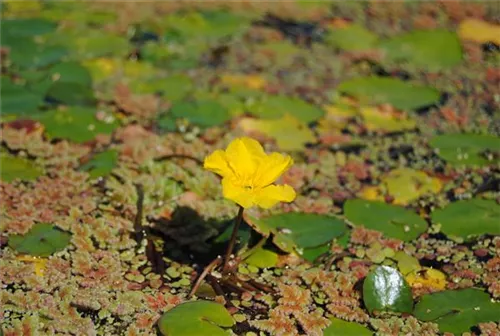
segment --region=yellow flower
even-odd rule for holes
[[[226,150],[217,150],[205,158],[204,164],[204,168],[213,172],[223,177],[222,181],[223,193],[225,198],[232,200],[244,208],[248,208],[256,205],[265,208],[270,208],[281,201],[288,202],[292,202],[296,196],[294,189],[288,185],[274,185],[273,183],[294,163],[290,156],[274,152],[268,155],[264,151],[261,145],[256,140],[246,137],[236,139],[229,144]]]

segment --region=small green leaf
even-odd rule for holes
[[[78,62],[60,62],[49,69],[46,75],[52,77],[55,81],[59,82],[70,83],[76,83],[89,88],[92,86],[92,78],[89,70]]]
[[[159,120],[160,128],[164,120],[179,118],[184,118],[195,125],[205,128],[220,125],[229,120],[231,116],[228,111],[224,107],[214,100],[198,100],[189,102],[181,101],[174,104],[169,111],[170,112]]]
[[[171,336],[204,336],[208,335],[215,336],[226,336],[230,334],[220,327],[230,327],[235,323],[227,310],[221,305],[217,303],[209,301],[193,301],[183,303],[164,313],[158,322],[159,329],[162,335]]]
[[[411,289],[401,274],[394,268],[386,266],[378,266],[368,274],[363,283],[363,299],[366,307],[371,314],[375,311],[381,312],[382,311],[402,312],[410,313],[413,308],[413,302]]]
[[[500,138],[492,135],[468,134],[444,134],[433,137],[429,142],[439,156],[453,166],[485,166],[500,163],[500,156],[498,155],[500,151]]]
[[[27,37],[31,37],[48,33],[55,31],[57,27],[57,23],[48,20],[36,18],[31,18],[23,19],[17,18],[15,19],[2,19],[0,23],[2,39],[6,36]],[[3,41],[2,41],[2,45],[5,45]]]
[[[355,225],[363,226],[369,229],[382,232],[385,236],[402,240],[407,241],[415,239],[427,229],[427,222],[415,213],[399,206],[392,205],[377,201],[370,201],[358,199],[346,201],[344,208],[345,217]]]
[[[193,84],[191,80],[188,76],[181,74],[177,74],[164,78],[159,78],[148,80],[132,82],[130,87],[133,92],[140,94],[162,93],[165,98],[172,102],[177,101],[185,97],[193,88]]]
[[[97,134],[111,134],[118,125],[114,118],[110,121],[105,121],[97,120],[95,116],[96,110],[79,107],[73,107],[67,110],[52,110],[38,115],[33,118],[44,124],[46,133],[51,138],[67,139],[79,143],[83,143],[94,139]]]
[[[458,65],[462,59],[462,51],[458,37],[455,33],[443,30],[424,30],[422,31],[414,31],[405,34],[399,35],[382,42],[379,46],[386,52],[386,56],[392,61],[408,62],[420,68],[423,68],[429,71],[435,71],[452,67]]]
[[[302,257],[306,260],[312,263],[313,262],[320,256],[326,253],[330,250],[330,246],[329,244],[325,244],[317,247],[307,248],[303,249]]]
[[[324,111],[320,108],[306,102],[300,98],[284,96],[268,96],[253,104],[248,110],[254,115],[264,119],[278,119],[287,114],[291,115],[303,122],[308,123],[316,120],[320,118],[324,115]]]
[[[92,88],[78,83],[57,81],[52,84],[48,90],[47,94],[47,98],[52,101],[62,104],[69,105],[95,105],[95,100]]]
[[[71,47],[73,52],[78,58],[83,59],[94,58],[108,55],[119,56],[126,56],[130,48],[129,42],[125,36],[119,36],[104,32],[96,29],[97,30],[84,30],[75,35],[72,39],[68,41],[68,47]]]
[[[348,231],[347,225],[341,220],[335,217],[314,214],[300,213],[287,213],[270,216],[260,219],[251,219],[250,224],[259,232],[267,237],[271,232],[273,235],[273,241],[282,251],[289,252],[296,251],[301,255],[304,249],[316,247],[326,244],[336,237],[340,237]]]
[[[476,236],[485,234],[500,235],[500,206],[495,200],[475,199],[452,202],[444,208],[433,211],[431,215],[433,223],[441,225],[441,231],[448,236],[467,238],[469,236]]]
[[[472,288],[457,290],[450,290],[424,295],[418,303],[416,304],[414,314],[417,319],[424,321],[431,321],[437,323],[441,332],[449,332],[457,335],[461,335],[465,332],[470,332],[471,327],[483,322],[498,321],[500,314],[500,303],[492,303],[489,295],[481,290]]]
[[[42,175],[43,173],[43,169],[37,166],[31,161],[23,158],[12,156],[4,152],[0,152],[0,177],[2,181],[10,182],[16,179],[25,180],[33,180]]]
[[[24,38],[20,38],[16,43],[12,43],[8,58],[18,67],[24,69],[37,69],[56,63],[69,54],[65,47],[57,45],[49,45],[42,43],[35,43]]]
[[[435,104],[440,100],[440,93],[434,88],[416,85],[393,78],[379,77],[362,77],[352,79],[344,82],[339,85],[337,89],[340,92],[354,97],[359,100],[363,104],[382,104],[387,103],[399,109],[410,110]]]
[[[354,322],[349,322],[336,318],[330,318],[331,324],[327,328],[323,330],[323,335],[326,336],[370,336],[374,334],[369,329],[362,325],[358,323]]]
[[[83,171],[88,171],[91,178],[104,177],[110,174],[115,167],[118,160],[118,152],[115,150],[107,150],[109,151],[102,152],[94,155],[90,161],[80,167]]]
[[[13,235],[9,236],[8,245],[13,249],[19,252],[36,256],[46,257],[56,252],[64,249],[69,243],[71,239],[71,234],[61,230],[51,224],[41,223],[33,226],[29,232],[24,235]]]
[[[333,46],[344,50],[351,51],[358,51],[373,48],[378,39],[378,36],[369,30],[368,30],[362,26],[354,24],[351,24],[344,28],[334,28],[333,30],[329,31],[325,39],[326,43]]]
[[[15,115],[19,116],[32,114],[37,111],[39,106],[43,101],[43,95],[31,91],[27,88],[23,86],[13,84],[7,77],[1,76],[1,88],[0,86],[1,97],[0,104],[2,115]]]
[[[245,260],[246,263],[260,268],[267,268],[276,266],[278,259],[278,254],[270,250],[262,248],[259,248],[247,258]]]

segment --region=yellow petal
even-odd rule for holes
[[[224,177],[234,177],[234,173],[229,166],[224,150],[217,150],[205,158],[204,163],[204,168]]]
[[[226,198],[231,200],[240,205],[244,208],[249,208],[254,205],[252,192],[251,189],[243,187],[239,185],[233,183],[234,180],[230,178],[223,178],[222,180],[223,196]]]
[[[272,207],[281,201],[286,202],[291,202],[295,199],[296,195],[295,191],[291,186],[287,185],[271,185],[264,188],[254,191],[254,200],[255,204],[263,208],[267,209]]]
[[[229,144],[226,150],[225,154],[230,167],[235,173],[242,185],[250,184],[257,169],[261,162],[267,157],[262,147],[258,141],[247,137],[244,137],[236,139]]]
[[[253,187],[259,187],[263,188],[271,184],[277,180],[293,163],[292,159],[289,155],[285,155],[275,152],[268,155],[264,161],[260,165],[257,170],[253,183]]]

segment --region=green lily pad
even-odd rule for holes
[[[170,109],[168,114],[159,119],[159,127],[166,129],[165,127],[170,120],[174,120],[180,118],[185,118],[191,123],[200,127],[204,128],[221,125],[232,117],[227,110],[219,103],[213,100],[198,100],[196,101],[182,101],[175,103]]]
[[[8,154],[4,152],[0,151],[0,177],[2,181],[10,182],[16,179],[24,180],[26,181],[35,179],[43,174],[43,169],[35,164],[31,161],[20,157],[16,157]]]
[[[14,19],[2,19],[0,23],[0,29],[2,36],[2,45],[4,45],[4,36],[28,37],[33,37],[39,35],[41,35],[55,31],[57,27],[57,23],[48,20],[36,18],[29,18],[25,19],[19,18]]]
[[[13,235],[9,236],[8,245],[13,249],[19,252],[36,256],[47,257],[56,252],[64,249],[69,243],[71,239],[71,234],[61,230],[51,224],[41,223],[33,226],[29,232],[24,235]]]
[[[268,268],[276,266],[278,259],[278,254],[270,250],[262,248],[260,248],[255,251],[247,258],[245,260],[246,263],[260,268]]]
[[[9,79],[2,76],[1,79],[1,88],[0,86],[1,98],[0,102],[2,114],[7,115],[16,115],[18,116],[31,114],[37,111],[39,106],[43,101],[43,95],[35,92],[33,92],[24,86],[12,84]]]
[[[87,29],[82,31],[62,32],[58,34],[62,44],[65,44],[71,51],[73,56],[79,59],[88,59],[111,55],[119,57],[125,57],[129,52],[131,47],[128,40],[125,36],[119,36],[104,32],[101,30],[91,29]],[[57,35],[53,38],[56,39]]]
[[[374,333],[364,326],[358,323],[345,321],[337,318],[330,318],[331,324],[327,328],[323,330],[323,335],[326,336],[372,336]]]
[[[492,135],[466,134],[460,134],[448,134],[438,135],[432,138],[429,142],[439,156],[453,166],[486,166],[492,164],[496,164],[500,163],[500,159],[498,155],[500,151],[500,138]]]
[[[460,63],[462,59],[462,51],[459,39],[455,33],[443,30],[423,30],[421,31],[414,31],[391,38],[380,43],[380,47],[386,52],[386,57],[392,61],[397,61],[408,62],[420,68],[425,68],[426,70],[433,71],[454,67]]]
[[[52,77],[55,81],[59,82],[72,83],[77,83],[85,87],[92,87],[92,78],[89,70],[78,62],[68,61],[70,62],[62,62],[55,65],[51,67],[46,75]]]
[[[51,138],[67,139],[79,143],[83,143],[94,139],[97,134],[111,134],[118,125],[117,121],[113,117],[111,122],[97,120],[95,116],[96,112],[94,109],[89,109],[75,106],[67,110],[53,110],[38,115],[33,118],[44,124],[47,135]]]
[[[83,85],[78,83],[57,81],[52,84],[48,90],[47,95],[48,100],[61,104],[68,105],[86,105],[88,106],[95,105],[96,101],[94,97],[93,91],[91,87]]]
[[[444,208],[433,211],[431,217],[433,222],[441,225],[441,231],[448,236],[467,238],[469,236],[476,236],[485,234],[500,235],[500,205],[493,200],[475,199],[452,202]]]
[[[393,78],[379,77],[371,77],[364,77],[351,79],[340,84],[337,89],[340,92],[354,97],[359,100],[363,104],[382,104],[387,103],[399,109],[406,110],[410,110],[435,104],[440,100],[440,92],[433,88],[424,86],[416,85]]]
[[[204,336],[208,335],[215,336],[226,336],[230,334],[220,327],[231,327],[234,323],[232,317],[223,305],[209,301],[193,301],[183,303],[164,313],[158,322],[159,329],[162,335],[175,336]]]
[[[494,321],[498,321],[500,314],[500,303],[493,303],[488,294],[479,289],[470,288],[459,290],[450,290],[424,295],[415,307],[414,314],[416,318],[422,321],[430,321],[437,323],[441,332],[448,332],[457,335],[461,335],[465,332],[470,332],[471,327],[483,322]]]
[[[344,212],[347,219],[355,225],[363,226],[369,229],[382,232],[385,236],[398,239],[405,241],[409,241],[415,239],[427,230],[427,222],[415,213],[402,207],[392,205],[377,201],[370,201],[358,199],[346,201],[344,208]]]
[[[335,217],[315,214],[299,213],[285,213],[258,219],[251,219],[249,224],[266,237],[273,233],[273,242],[282,250],[286,252],[296,251],[301,255],[306,248],[317,247],[328,243],[333,239],[341,236],[348,231],[348,227],[342,220]]]
[[[324,111],[320,108],[306,102],[300,98],[284,96],[268,96],[251,105],[249,111],[254,115],[264,119],[278,119],[282,117],[286,114],[290,114],[299,120],[306,123],[314,121],[320,118],[324,115]]]
[[[174,35],[178,39],[182,40],[191,39],[217,39],[229,35],[233,35],[246,29],[251,22],[245,18],[227,11],[183,11],[166,17],[167,36]]]
[[[115,150],[110,150],[103,152],[99,153],[93,156],[91,160],[80,167],[83,171],[88,171],[91,178],[104,177],[110,174],[115,167],[118,160],[118,152]]]
[[[378,39],[378,36],[372,32],[362,26],[354,24],[352,24],[342,28],[337,28],[330,30],[326,36],[325,40],[327,44],[331,45],[338,48],[349,51],[357,51],[369,49],[374,47]]]
[[[371,314],[375,311],[381,312],[386,311],[405,313],[410,313],[413,308],[413,304],[412,293],[410,287],[402,275],[394,268],[387,266],[378,266],[368,274],[363,283],[363,300],[367,309]]]
[[[438,193],[442,187],[442,183],[439,179],[429,176],[424,172],[408,168],[398,168],[391,171],[382,178],[382,182],[388,194],[394,199],[393,203],[400,205],[406,205],[419,198],[424,195]]]
[[[162,93],[165,98],[172,102],[177,101],[185,97],[193,88],[193,84],[190,78],[183,74],[177,74],[165,78],[161,78],[142,81],[132,82],[130,87],[134,93],[143,94]]]
[[[10,46],[9,58],[13,64],[22,69],[37,69],[56,63],[68,55],[68,51],[64,46],[56,45],[49,45],[45,43],[36,43],[26,38],[20,38],[9,45]]]
[[[302,257],[306,260],[312,263],[313,262],[320,256],[327,253],[330,249],[330,244],[324,244],[326,245],[316,246],[318,247],[307,248],[303,249]]]
[[[299,48],[298,46],[287,40],[283,40],[281,41],[271,42],[264,44],[257,48],[257,54],[272,55],[272,60],[279,65],[284,67],[290,65],[299,54],[300,56],[303,52],[303,49]]]

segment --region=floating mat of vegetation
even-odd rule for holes
[[[2,300],[0,335],[70,335],[327,335],[499,335],[500,214],[500,110],[498,106],[500,31],[496,2],[384,2],[274,1],[136,2],[3,0],[0,27],[1,80],[0,91],[0,296]]]

